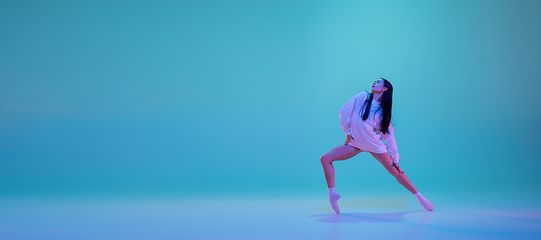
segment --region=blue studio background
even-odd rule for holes
[[[305,195],[328,194],[319,157],[347,139],[341,130],[338,110],[354,93],[370,89],[372,82],[383,76],[394,85],[393,119],[401,166],[412,182],[423,194],[456,193],[539,195],[541,131],[540,57],[541,53],[541,1],[471,1],[0,1],[0,197],[187,197]],[[369,153],[362,153],[350,160],[335,163],[337,189],[366,194],[385,192],[408,193]]]

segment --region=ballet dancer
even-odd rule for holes
[[[344,144],[338,145],[326,153],[320,158],[323,168],[328,187],[329,195],[329,199],[333,210],[339,215],[340,210],[337,204],[340,195],[335,192],[335,173],[332,162],[336,161],[349,159],[362,152],[370,152],[373,157],[378,160],[389,173],[402,185],[414,195],[419,203],[428,211],[432,211],[434,207],[430,202],[419,193],[399,166],[398,162],[399,158],[396,142],[394,136],[394,130],[391,121],[392,98],[393,88],[390,82],[383,78],[374,81],[371,89],[372,93],[365,91],[361,91],[348,100],[341,108],[339,112],[342,130],[347,135],[347,139]]]

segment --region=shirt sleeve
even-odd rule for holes
[[[352,97],[340,108],[339,112],[341,123],[342,131],[347,135],[351,135],[350,124],[354,106],[355,106],[355,103],[360,96],[363,92],[363,90]]]
[[[392,125],[392,123],[389,124],[388,132],[382,136],[385,141],[385,144],[387,148],[387,150],[390,155],[390,156],[394,163],[398,163],[399,159],[399,155],[398,153],[396,141],[394,137],[394,129]]]

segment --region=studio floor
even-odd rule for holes
[[[77,200],[57,199],[26,199],[5,198],[0,201],[0,240],[29,239],[150,239],[154,240],[165,239],[440,239],[476,239],[541,239],[541,209],[534,199],[509,198],[496,201],[492,198],[480,196],[464,200],[457,197],[425,195],[435,205],[434,211],[426,211],[417,203],[413,195],[394,195],[351,196],[343,194],[339,202],[341,214],[334,214],[324,195],[313,197],[236,197],[145,199],[81,199]]]

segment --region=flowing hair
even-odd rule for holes
[[[381,127],[380,131],[384,134],[388,133],[388,128],[390,124],[391,119],[392,101],[393,88],[391,83],[387,79],[381,78],[384,82],[384,86],[388,89],[383,93],[381,101],[382,117],[380,127]],[[365,101],[366,108],[365,106],[363,117],[362,115],[363,122],[367,119],[370,111],[371,105],[373,98],[373,93],[370,93],[370,97]]]

